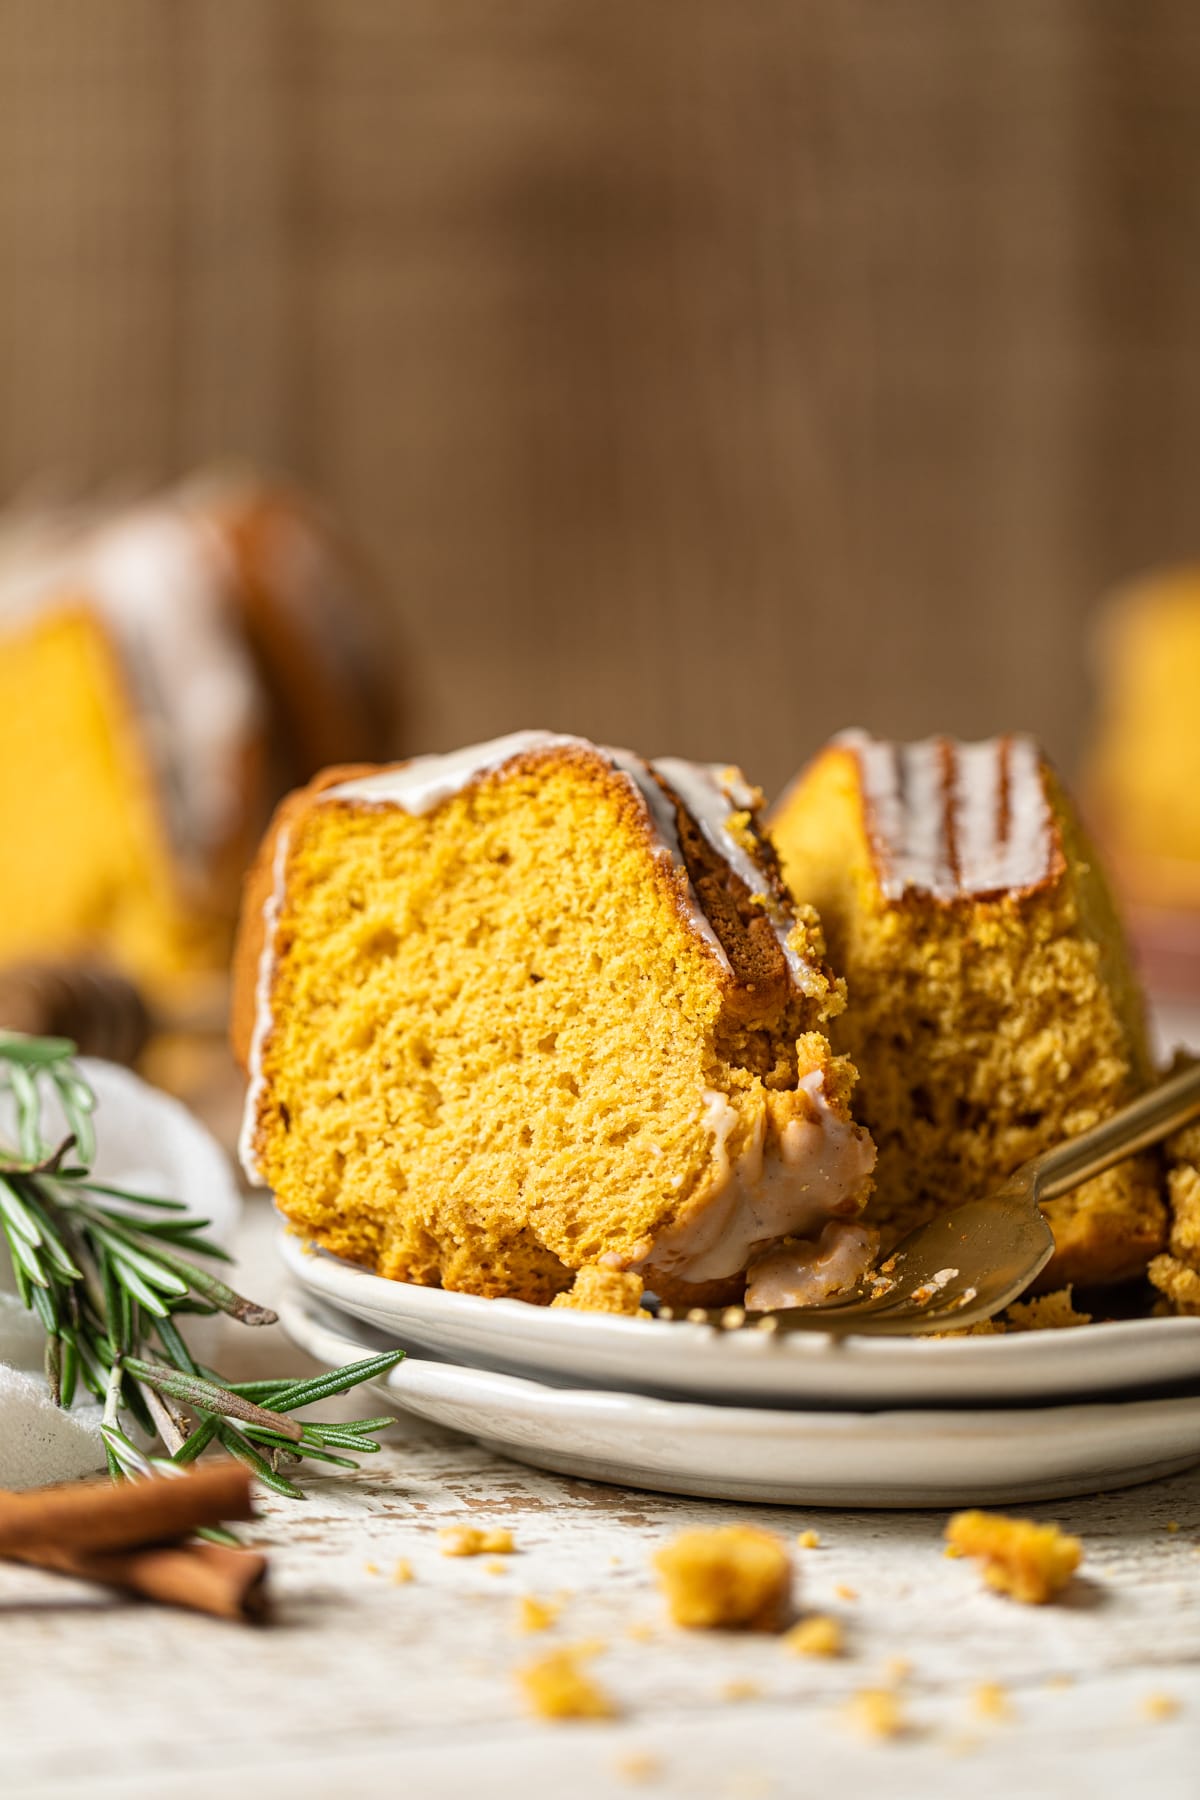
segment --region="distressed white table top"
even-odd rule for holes
[[[983,1591],[973,1567],[941,1555],[942,1515],[756,1511],[757,1521],[790,1536],[813,1525],[821,1547],[796,1553],[800,1607],[836,1613],[846,1627],[849,1654],[836,1662],[794,1658],[772,1638],[680,1632],[667,1625],[648,1565],[653,1546],[686,1524],[745,1518],[747,1508],[629,1492],[536,1474],[433,1427],[400,1423],[361,1474],[314,1479],[306,1505],[266,1498],[259,1540],[271,1550],[276,1623],[256,1630],[121,1602],[53,1576],[0,1563],[0,1792],[9,1800],[83,1793],[174,1798],[222,1791],[313,1796],[404,1792],[415,1800],[560,1792],[577,1800],[633,1793],[735,1800],[884,1791],[892,1797],[966,1790],[974,1796],[1154,1795],[1156,1800],[1194,1800],[1200,1751],[1200,1470],[1147,1488],[1039,1509],[1084,1537],[1087,1576],[1059,1606],[1023,1609]],[[594,1639],[608,1646],[590,1667],[622,1710],[612,1724],[550,1724],[526,1716],[512,1671],[553,1645]],[[893,1657],[913,1664],[900,1690],[912,1729],[899,1741],[865,1743],[842,1716],[849,1695],[883,1681]],[[494,1574],[487,1558],[449,1560],[438,1553],[437,1527],[469,1520],[508,1524],[519,1550]],[[231,1375],[309,1367],[279,1336],[231,1331],[224,1366]],[[261,1204],[251,1213],[243,1286],[262,1299],[272,1291]],[[517,1598],[564,1596],[558,1625],[538,1635],[517,1634]],[[974,1714],[972,1690],[993,1679],[1009,1689],[1015,1717],[992,1724]],[[1146,1718],[1144,1703],[1161,1694],[1180,1703],[1173,1719]],[[410,1559],[416,1579],[398,1586],[389,1577],[398,1557]]]

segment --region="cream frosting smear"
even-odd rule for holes
[[[875,1163],[875,1147],[866,1131],[834,1113],[824,1092],[824,1074],[819,1068],[800,1079],[805,1111],[768,1135],[767,1114],[761,1111],[735,1157],[728,1145],[741,1119],[728,1096],[706,1088],[703,1095],[705,1125],[712,1131],[715,1171],[700,1206],[690,1206],[682,1219],[659,1234],[631,1266],[653,1286],[656,1272],[675,1281],[699,1285],[736,1276],[795,1238],[806,1242],[787,1251],[794,1267],[832,1253],[832,1243],[816,1248],[831,1221],[846,1225],[855,1220],[862,1204],[858,1196]],[[836,1267],[839,1278],[851,1268],[855,1244],[862,1263],[849,1280],[865,1273],[873,1253],[872,1234],[864,1231],[861,1239],[842,1243]]]

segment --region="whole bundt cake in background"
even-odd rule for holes
[[[247,888],[235,971],[234,1042],[251,1077],[242,1150],[247,1173],[269,1184],[293,1225],[326,1247],[388,1276],[482,1294],[548,1302],[580,1280],[581,1303],[636,1306],[642,1282],[673,1301],[779,1303],[816,1296],[859,1275],[875,1246],[860,1223],[874,1151],[848,1111],[854,1069],[831,1049],[824,1028],[844,1003],[810,911],[794,908],[755,820],[758,798],[735,770],[640,758],[570,737],[530,731],[456,753],[376,770],[333,770],[282,805]]]
[[[386,753],[390,741],[376,673],[388,658],[368,653],[371,625],[350,563],[312,505],[280,485],[241,477],[202,480],[134,504],[24,509],[0,526],[0,839],[5,847],[0,963],[27,958],[109,958],[160,996],[226,970],[242,874],[277,796],[329,757]]]
[[[789,885],[819,912],[832,961],[847,980],[850,1004],[829,1026],[835,1047],[852,1057],[861,1075],[855,1110],[878,1143],[877,1187],[868,1214],[889,1240],[960,1201],[988,1192],[1025,1159],[1092,1125],[1133,1096],[1151,1077],[1139,991],[1107,885],[1063,788],[1035,744],[1021,735],[964,745],[942,737],[900,746],[853,732],[834,740],[791,785],[769,820]],[[1057,1246],[1039,1286],[1111,1283],[1142,1274],[1164,1241],[1166,1217],[1156,1156],[1144,1154],[1045,1206]]]

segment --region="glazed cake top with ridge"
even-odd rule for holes
[[[764,859],[765,842],[754,835],[737,833],[734,822],[739,814],[754,813],[762,799],[735,766],[665,758],[648,761],[627,750],[598,745],[578,736],[526,729],[448,753],[426,755],[327,787],[317,798],[320,803],[342,800],[362,805],[391,805],[417,816],[425,815],[473,782],[522,757],[580,751],[607,759],[630,783],[644,809],[656,853],[686,875],[687,865],[679,832],[677,802],[690,814],[710,848],[735,874],[759,903],[786,961],[794,984],[803,994],[811,991],[815,971],[790,940],[795,923],[789,898],[776,870]],[[689,879],[688,908],[693,925],[728,971],[730,961]]]
[[[1031,891],[1057,878],[1063,867],[1062,850],[1046,779],[1046,766],[1033,739],[1013,733],[973,744],[940,736],[904,745],[874,739],[861,730],[843,732],[833,743],[854,753],[859,767],[866,825],[881,891],[887,901],[898,901],[911,891],[924,892],[943,902]]]

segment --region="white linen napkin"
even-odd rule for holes
[[[240,1215],[241,1199],[231,1163],[213,1137],[180,1102],[154,1089],[124,1067],[84,1057],[78,1067],[96,1094],[97,1175],[105,1181],[154,1196],[182,1200],[193,1214],[212,1221],[204,1234],[228,1249]],[[18,1489],[82,1476],[103,1468],[105,1460],[99,1430],[101,1409],[84,1391],[70,1412],[53,1405],[43,1373],[44,1335],[39,1321],[24,1308],[15,1287],[7,1244],[0,1235],[0,1487]],[[187,1320],[187,1340],[205,1357],[215,1336],[216,1320]],[[46,1093],[47,1137],[66,1132],[55,1099]],[[0,1137],[12,1140],[11,1106],[6,1117],[0,1101]]]

